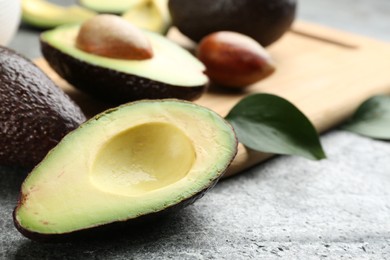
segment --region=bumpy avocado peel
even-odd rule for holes
[[[2,148],[0,151],[0,165],[32,167],[42,160],[49,150],[55,146],[68,132],[78,127],[81,123],[85,121],[85,117],[79,107],[60,89],[36,66],[31,61],[11,50],[4,47],[0,47],[0,145]]]

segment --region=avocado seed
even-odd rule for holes
[[[118,59],[141,60],[150,59],[153,55],[152,47],[148,39],[141,30],[122,18],[114,15],[102,14],[92,18],[83,23],[76,38],[76,47],[86,52],[101,56]]]
[[[221,31],[209,35],[202,39],[197,50],[197,57],[203,62],[206,67],[206,74],[213,82],[223,86],[238,88],[243,88],[264,78],[272,74],[275,70],[275,65],[267,51],[257,42],[251,38],[245,35],[239,33],[226,31]]]

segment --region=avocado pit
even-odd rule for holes
[[[98,15],[88,20],[82,24],[76,39],[76,47],[86,52],[97,55],[117,59],[141,60],[153,58],[153,53],[151,45],[149,41],[142,31],[127,21],[116,16],[106,14],[104,15]]]
[[[253,39],[243,34],[229,31],[221,31],[210,34],[202,39],[198,46],[197,53],[197,57],[206,65],[206,73],[212,81],[223,86],[235,88],[244,88],[271,75],[276,69],[275,64],[268,52],[257,42]]]

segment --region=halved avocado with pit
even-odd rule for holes
[[[42,52],[46,60],[57,73],[74,86],[98,98],[111,102],[120,103],[142,99],[178,98],[178,99],[193,100],[200,97],[208,83],[208,78],[203,73],[205,69],[204,65],[186,50],[175,43],[156,33],[144,31],[151,44],[154,54],[151,59],[143,60],[128,60],[108,58],[88,53],[77,48],[75,42],[81,25],[65,25],[43,33],[40,38]]]
[[[142,219],[172,209],[177,209],[194,201],[217,182],[233,159],[237,151],[237,141],[232,127],[215,112],[190,102],[166,99],[134,102],[107,111],[89,120],[79,128],[67,135],[27,177],[22,186],[19,204],[14,212],[15,225],[21,233],[32,239],[53,240],[72,237],[84,232],[115,223]]]

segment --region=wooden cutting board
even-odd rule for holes
[[[390,93],[390,44],[316,25],[300,21],[296,21],[291,31],[280,40],[267,48],[277,64],[277,71],[270,77],[251,86],[244,91],[239,93],[230,91],[211,90],[195,102],[210,108],[224,116],[240,99],[249,94],[261,92],[272,93],[285,98],[296,105],[312,122],[320,133],[339,124],[351,115],[362,102],[373,95]],[[73,88],[52,71],[42,58],[35,62],[62,88],[78,103],[87,115],[92,115],[104,110],[105,106]],[[242,171],[268,158],[273,155],[251,151],[240,145],[238,154],[227,172],[226,177]],[[174,30],[169,34],[170,38],[187,47],[194,47]]]

